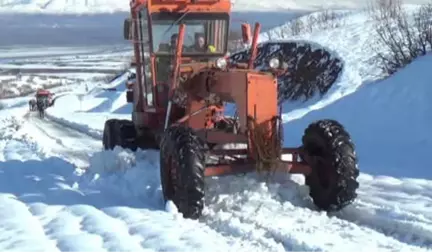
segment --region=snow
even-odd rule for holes
[[[57,100],[55,106],[47,110],[47,116],[51,119],[57,122],[69,125],[75,129],[97,138],[101,139],[103,128],[105,121],[111,118],[116,118],[131,119],[131,105],[126,103],[125,84],[129,73],[127,71],[126,73],[113,80],[113,82],[108,85],[100,86],[94,88],[87,94],[83,93],[79,94],[68,94]],[[117,88],[117,91],[106,91],[107,88]]]
[[[7,97],[15,97],[21,95],[27,95],[32,93],[39,88],[53,88],[61,85],[71,87],[75,84],[91,85],[96,82],[103,85],[109,79],[109,75],[114,75],[123,70],[127,67],[131,56],[130,48],[106,48],[102,47],[98,48],[73,48],[63,47],[47,48],[51,52],[44,55],[40,55],[40,48],[32,47],[25,51],[21,49],[13,48],[8,50],[0,49],[0,70],[0,98]]]
[[[105,120],[112,118],[130,119],[131,105],[126,103],[125,88],[128,72],[107,83],[85,81],[55,91],[58,95],[54,106],[47,110],[47,118],[41,119],[34,113],[28,113],[28,97],[2,100],[4,109],[0,111],[0,233],[0,248],[6,250],[82,251],[86,250],[133,251],[291,251],[295,250],[332,251],[432,251],[432,175],[427,151],[432,149],[432,138],[427,127],[432,109],[427,94],[431,93],[429,68],[432,63],[432,54],[420,58],[388,79],[380,80],[381,74],[371,60],[373,53],[367,45],[375,40],[372,34],[373,23],[367,20],[364,12],[356,11],[343,16],[343,25],[289,38],[298,41],[312,41],[332,51],[344,61],[344,69],[338,81],[322,99],[303,103],[284,104],[285,145],[298,145],[303,131],[312,120],[331,117],[343,123],[352,136],[360,159],[360,184],[358,199],[340,212],[333,214],[317,211],[308,196],[309,190],[302,175],[277,174],[269,178],[255,174],[207,178],[206,205],[203,215],[197,222],[182,218],[172,202],[164,203],[161,191],[159,168],[159,152],[152,150],[132,152],[118,147],[109,151],[102,151],[101,137]],[[33,64],[46,64],[51,59],[36,55]],[[59,50],[62,60],[67,61],[75,58],[69,54],[64,56]],[[115,63],[114,57],[107,57],[107,66]],[[266,34],[261,34],[261,40],[266,40]],[[72,61],[79,64],[80,58]]]
[[[334,29],[318,30],[312,33],[295,36],[289,40],[298,41],[306,40],[316,42],[334,52],[344,61],[344,69],[338,80],[324,97],[303,103],[293,103],[285,104],[283,118],[286,124],[285,135],[290,136],[285,141],[286,146],[300,145],[300,137],[308,124],[313,121],[324,118],[331,118],[340,121],[351,134],[356,145],[362,171],[376,175],[385,174],[397,177],[409,177],[432,178],[430,170],[432,163],[427,157],[427,151],[432,148],[432,136],[424,133],[430,121],[428,115],[432,108],[428,101],[427,94],[431,92],[430,81],[431,77],[428,71],[432,60],[429,55],[418,60],[390,78],[382,81],[378,80],[383,76],[381,71],[373,60],[376,55],[370,44],[378,43],[373,32],[374,23],[363,11],[340,16],[341,27]],[[274,29],[270,34],[277,34],[283,27]],[[269,33],[261,35],[261,40],[268,38]],[[411,158],[405,158],[408,152]],[[415,82],[411,79],[416,76]]]
[[[420,58],[390,78],[378,83],[372,83],[363,86],[353,93],[322,109],[311,112],[306,116],[288,123],[285,131],[291,135],[301,134],[302,129],[311,121],[320,118],[332,118],[341,122],[351,134],[356,145],[362,171],[376,175],[385,173],[392,176],[403,177],[432,178],[432,173],[430,169],[432,162],[427,156],[432,147],[432,134],[425,134],[428,130],[431,120],[429,115],[432,111],[429,95],[432,91],[430,83],[432,75],[429,71],[432,61],[432,54]],[[294,144],[293,140],[287,144]],[[416,76],[415,81],[412,76]]]
[[[0,234],[2,249],[9,250],[14,249],[44,251],[86,251],[90,250],[133,251],[185,250],[200,251],[210,246],[216,251],[227,251],[228,245],[224,243],[225,239],[202,225],[189,220],[179,219],[166,212],[146,207],[148,203],[139,200],[131,195],[120,197],[116,193],[103,192],[93,189],[92,185],[77,187],[77,182],[69,177],[75,167],[61,159],[52,157],[44,160],[14,161],[0,164],[2,172],[0,176],[2,194],[0,198],[1,206]]]

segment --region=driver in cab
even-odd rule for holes
[[[160,51],[171,52],[171,53],[175,52],[178,38],[178,35],[179,34],[175,33],[171,35],[169,45],[167,42],[166,44],[162,43],[159,46],[158,51]]]
[[[206,53],[206,52],[215,53],[217,49],[212,45],[207,46],[206,44],[205,37],[203,33],[195,33],[194,44],[188,47],[184,47],[184,51],[191,52]],[[169,67],[171,62],[171,58],[169,57],[157,58],[158,66],[157,75],[159,80],[167,80],[169,75],[170,69]],[[159,51],[163,51],[168,52],[174,54],[176,49],[178,38],[178,34],[176,33],[171,36],[169,44],[159,44]]]
[[[213,53],[216,52],[216,48],[212,45],[207,46],[205,40],[204,34],[200,33],[196,33],[195,36],[194,44],[188,47],[184,48],[186,51],[191,52],[200,52],[202,53],[209,52]],[[176,33],[171,36],[169,44],[160,44],[159,47],[159,51],[163,51],[173,53],[175,52],[178,38],[178,34]]]
[[[196,33],[195,36],[194,44],[188,48],[188,51],[191,52],[197,52],[204,53],[209,52],[214,53],[216,50],[214,46],[212,45],[207,46],[206,43],[205,38],[203,33]]]
[[[156,61],[157,61],[156,74],[157,72],[157,79],[160,81],[167,81],[169,77],[171,60],[171,57],[158,57]],[[158,51],[163,52],[168,52],[174,54],[176,49],[178,37],[178,33],[175,33],[171,35],[169,44],[167,43],[161,43],[159,46]]]

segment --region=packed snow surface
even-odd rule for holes
[[[322,99],[304,103],[284,104],[285,145],[299,145],[303,128],[313,120],[321,118],[334,118],[346,126],[357,146],[361,173],[357,200],[339,213],[329,214],[317,211],[308,196],[308,189],[301,175],[278,174],[269,178],[255,174],[207,179],[206,206],[202,217],[197,221],[185,219],[179,215],[174,204],[163,202],[159,174],[159,152],[152,150],[132,152],[118,147],[111,151],[102,151],[101,137],[104,121],[109,118],[130,118],[131,106],[126,103],[125,84],[128,73],[118,76],[109,83],[94,85],[77,84],[72,91],[65,91],[47,111],[48,116],[42,119],[32,112],[28,113],[27,98],[9,99],[1,102],[4,108],[0,114],[0,248],[4,250],[82,251],[86,250],[107,251],[306,251],[432,251],[432,175],[429,168],[432,164],[427,155],[432,146],[431,135],[428,128],[432,106],[426,95],[432,91],[428,81],[432,77],[429,71],[432,61],[432,55],[422,57],[386,80],[378,80],[377,66],[370,63],[371,54],[366,45],[371,39],[371,25],[362,13],[354,13],[345,17],[347,22],[338,28],[301,35],[294,39],[313,41],[331,49],[343,59],[345,68],[338,81]]]

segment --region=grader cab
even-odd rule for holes
[[[172,200],[185,218],[199,218],[204,206],[205,176],[218,176],[258,171],[300,173],[305,175],[311,198],[320,209],[331,211],[341,209],[352,202],[356,196],[358,169],[353,143],[342,125],[333,120],[322,120],[311,123],[305,131],[300,148],[283,148],[281,112],[277,99],[277,76],[287,70],[278,58],[268,59],[268,67],[266,71],[254,69],[260,24],[256,22],[253,34],[248,24],[242,24],[243,42],[250,46],[249,63],[232,63],[227,56],[227,49],[231,7],[230,0],[137,0],[131,2],[131,18],[126,19],[124,25],[124,37],[133,43],[136,68],[136,80],[128,83],[127,100],[133,104],[132,121],[112,119],[105,122],[103,141],[105,149],[113,149],[116,145],[134,150],[152,148],[160,149],[160,168],[162,189],[165,200]],[[225,115],[226,102],[236,105],[236,113],[232,116]],[[236,145],[236,148],[226,148],[227,144]]]

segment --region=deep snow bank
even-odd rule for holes
[[[118,185],[124,178],[105,180],[105,186],[100,186],[99,180],[87,180],[74,171],[73,165],[57,157],[51,157],[38,160],[17,160],[0,163],[0,210],[1,214],[0,225],[3,237],[0,243],[0,247],[5,250],[73,251],[202,251],[210,247],[215,251],[227,251],[231,248],[237,251],[250,251],[254,249],[245,247],[242,243],[221,235],[202,224],[192,220],[186,220],[175,214],[165,212],[159,205],[151,201],[150,197],[142,198],[151,188],[145,187],[143,180],[148,177],[134,177],[141,193],[138,198],[129,193],[123,196],[113,189],[119,189]],[[116,161],[115,154],[111,153],[111,161]],[[126,155],[135,155],[121,151]]]
[[[161,240],[150,247],[159,250],[177,250],[200,251],[210,248],[217,251],[225,251],[229,248],[236,251],[249,251],[257,250],[257,246],[250,241],[243,241],[231,236],[223,236],[219,233],[203,223],[188,219],[183,218],[172,205],[168,209],[165,205],[162,194],[160,182],[159,161],[158,151],[150,150],[133,152],[129,150],[117,147],[112,150],[97,152],[90,158],[90,165],[79,184],[93,189],[100,190],[116,198],[123,199],[130,199],[139,204],[140,211],[148,215],[144,218],[148,221],[143,226],[143,238],[150,231],[155,239]],[[130,213],[136,209],[125,209]],[[169,241],[164,239],[169,235]]]
[[[277,38],[280,42],[288,39],[291,41],[308,41],[308,43],[316,43],[330,52],[337,55],[343,62],[343,68],[338,78],[323,97],[316,96],[306,102],[291,102],[284,104],[284,122],[301,118],[311,111],[320,109],[349,94],[354,92],[365,83],[377,80],[382,77],[382,72],[375,59],[377,52],[371,47],[378,39],[374,31],[376,23],[370,19],[367,11],[355,11],[349,12],[343,11],[335,12],[334,18],[322,23],[314,23],[309,27],[310,20],[314,20],[323,13],[313,13],[287,23],[287,24],[260,35],[260,41]],[[303,28],[297,33],[295,30],[297,26],[295,22],[300,22]],[[384,53],[386,48],[381,48]]]
[[[430,70],[432,65],[432,55],[427,55],[416,60],[411,64],[389,78],[378,82],[362,86],[359,90],[350,95],[346,96],[322,109],[311,112],[302,118],[285,124],[286,145],[294,145],[299,144],[303,130],[311,121],[324,118],[333,118],[345,125],[357,147],[361,172],[373,174],[384,174],[397,177],[411,177],[432,178],[432,162],[430,155],[432,148],[432,135],[429,130],[432,122],[432,103],[430,97],[432,90],[432,74]]]
[[[119,199],[140,199],[141,209],[152,209],[151,220],[156,214],[171,219],[170,228],[175,229],[185,223],[193,224],[198,228],[204,223],[205,227],[231,238],[247,250],[248,244],[255,244],[248,249],[263,251],[280,251],[295,250],[318,251],[342,250],[357,247],[361,244],[367,244],[364,250],[375,248],[384,249],[382,244],[386,244],[384,251],[393,251],[396,247],[403,251],[424,251],[420,247],[430,245],[432,230],[428,224],[431,217],[430,209],[430,181],[422,179],[398,179],[390,177],[361,174],[359,178],[360,184],[358,200],[339,213],[334,213],[329,216],[324,212],[317,212],[308,195],[309,189],[304,184],[303,175],[278,174],[269,178],[252,173],[241,176],[211,177],[206,178],[206,186],[205,208],[199,223],[181,218],[175,210],[166,209],[167,213],[163,211],[164,207],[160,183],[158,152],[153,150],[133,152],[117,147],[113,150],[96,152],[91,159],[91,164],[79,185],[87,185]],[[319,238],[312,240],[308,239],[312,233]],[[151,223],[158,226],[166,224],[164,219],[161,224]],[[197,229],[195,233],[202,234],[202,229]],[[90,180],[84,182],[85,177]]]
[[[161,196],[161,192],[159,172],[158,168],[159,164],[159,156],[157,151],[150,150],[133,152],[127,149],[123,149],[118,146],[112,150],[103,151],[94,153],[90,159],[90,165],[86,173],[96,175],[92,179],[94,184],[102,187],[107,190],[119,193],[123,196],[146,197],[146,203],[152,206],[160,206],[163,210],[163,200]]]

